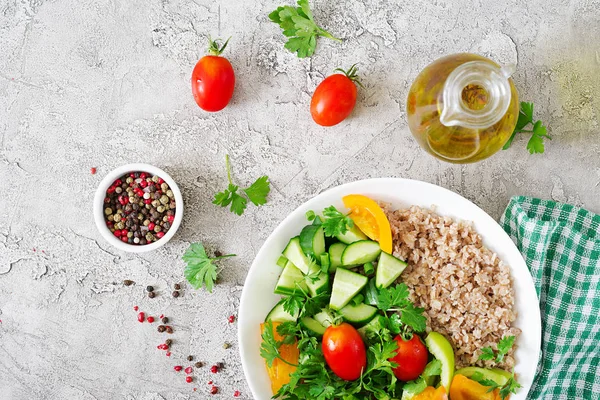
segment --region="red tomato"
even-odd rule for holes
[[[324,126],[332,126],[337,124],[344,120],[352,111],[356,103],[357,94],[357,90],[355,82],[359,82],[356,74],[357,70],[356,66],[352,66],[348,71],[339,70],[345,74],[335,74],[328,77],[318,85],[312,97],[310,109],[313,120],[318,124]]]
[[[206,111],[214,112],[222,110],[227,105],[231,98],[234,90],[235,80],[235,76],[233,68],[230,62],[226,58],[219,56],[227,45],[228,40],[220,49],[217,42],[211,40],[209,51],[211,55],[204,56],[198,62],[194,68],[191,79],[192,85],[192,92],[195,100],[199,107]]]
[[[414,333],[412,339],[407,341],[403,339],[400,335],[396,336],[394,340],[397,342],[398,348],[396,356],[388,360],[399,364],[393,371],[396,377],[402,381],[410,381],[418,378],[424,370],[428,360],[428,352],[425,346],[419,337]]]
[[[355,380],[359,378],[362,372],[366,367],[366,351],[364,343],[357,330],[352,326],[347,323],[343,323],[337,326],[332,325],[328,327],[323,336],[322,349],[326,362],[333,372],[339,377],[345,380]]]

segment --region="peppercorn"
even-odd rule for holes
[[[149,298],[153,298],[155,297],[155,293],[153,292],[149,292],[148,295]]]
[[[154,290],[153,286],[147,286],[147,289],[146,287],[147,292],[153,292]]]
[[[166,343],[169,347],[172,343],[172,340],[171,339],[167,339],[165,342],[165,345]]]
[[[172,296],[176,298],[179,297],[180,293],[179,291],[174,291],[172,294]]]
[[[229,349],[231,346],[231,344],[227,342],[226,341],[223,345],[224,350],[225,349]]]
[[[167,324],[169,321],[168,317],[164,317],[163,319],[162,317],[162,322],[163,324]]]
[[[123,281],[123,284],[126,286],[130,286],[135,283],[131,280],[127,279]]]
[[[193,356],[191,355],[190,354],[187,358],[188,361],[192,361],[193,360]]]
[[[161,333],[165,331],[166,329],[167,328],[163,325],[159,325],[158,328],[157,327],[159,333]]]
[[[171,326],[166,326],[166,331],[168,334],[172,334],[173,332],[173,330]]]
[[[174,289],[176,290],[180,290],[181,289],[181,285],[179,283],[175,283],[174,285]]]
[[[219,370],[224,368],[224,364],[223,362],[219,362],[217,363],[216,364],[216,365]]]
[[[203,367],[203,363],[199,361],[194,364],[196,368],[200,368]]]

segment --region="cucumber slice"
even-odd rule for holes
[[[329,273],[334,273],[338,267],[342,266],[342,255],[347,245],[343,243],[333,243],[329,248],[330,266]]]
[[[336,236],[337,239],[346,244],[350,244],[355,242],[364,240],[368,240],[368,238],[355,224],[352,228],[348,229],[346,233],[337,235]]]
[[[455,362],[454,351],[449,341],[441,334],[437,332],[430,332],[425,339],[425,343],[430,353],[442,363],[442,369],[440,377],[441,379],[441,385],[445,387],[448,394],[454,373]]]
[[[355,295],[367,284],[368,278],[362,275],[355,273],[343,268],[337,268],[333,282],[332,293],[330,300],[330,307],[335,310],[339,310],[346,306]]]
[[[299,237],[293,237],[289,242],[282,254],[297,267],[304,274],[308,274],[310,265],[312,264],[310,260],[304,253],[301,247]]]
[[[323,270],[325,270],[328,272],[329,272],[330,266],[330,258],[328,253],[323,253],[325,254],[321,254],[320,259],[320,264]]]
[[[362,327],[358,329],[359,334],[364,338],[362,339],[368,339],[374,336],[382,330],[385,326],[385,318],[380,315],[375,315],[375,317],[368,323]]]
[[[300,320],[300,324],[311,333],[317,336],[321,336],[325,333],[326,329],[326,327],[325,327],[315,319],[311,317],[304,317]]]
[[[364,302],[369,305],[376,306],[378,305],[378,296],[379,292],[375,284],[375,279],[370,279],[363,292],[363,294],[365,298]]]
[[[364,264],[376,260],[381,253],[381,249],[378,242],[367,240],[362,240],[348,245],[342,255],[342,266],[354,266]]]
[[[300,245],[305,255],[313,258],[319,260],[321,254],[325,253],[325,239],[324,232],[322,226],[318,225],[308,225],[303,228],[299,236],[300,240]]]
[[[298,313],[292,315],[287,312],[283,309],[283,303],[282,305],[283,300],[276,304],[270,312],[266,315],[265,321],[280,322],[296,322],[298,318]]]
[[[318,322],[324,327],[326,328],[330,326],[333,322],[335,318],[332,314],[328,309],[324,308],[318,313],[313,316],[314,319]]]
[[[379,288],[385,288],[392,284],[400,275],[403,272],[407,265],[407,263],[391,255],[382,251],[377,265],[376,278],[376,286]]]
[[[287,295],[291,295],[300,290],[301,289],[305,292],[308,290],[305,278],[301,271],[297,268],[290,262],[288,262],[281,274],[275,288],[274,293],[278,294]]]
[[[373,319],[377,312],[377,308],[364,304],[360,304],[355,306],[348,304],[339,311],[345,320],[359,327],[365,325]]]
[[[306,285],[309,293],[313,298],[319,294],[329,291],[329,274],[322,272],[317,272],[320,271],[319,266],[313,264],[310,270],[310,274],[304,277]],[[318,274],[316,279],[312,278],[318,273]]]
[[[484,378],[491,380],[498,384],[501,387],[505,385],[512,376],[509,372],[496,368],[486,369],[488,368],[472,367],[466,367],[460,369],[455,372],[455,375],[459,374],[465,376],[469,378],[476,373],[482,374]]]

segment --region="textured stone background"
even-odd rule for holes
[[[312,0],[317,21],[344,41],[340,44],[320,38],[315,56],[301,61],[284,49],[280,29],[268,21],[267,14],[285,0],[71,0],[0,0],[0,357],[0,399],[180,399],[209,397],[207,382],[211,377],[222,390],[216,398],[231,398],[237,388],[250,399],[237,354],[236,325],[227,323],[227,316],[235,314],[244,279],[252,259],[269,233],[295,207],[328,187],[358,179],[387,176],[406,177],[435,183],[464,195],[498,219],[511,195],[525,194],[575,203],[600,213],[600,1],[415,0],[408,2],[353,0]],[[554,138],[543,155],[530,156],[525,149],[526,138],[518,138],[511,149],[479,164],[462,166],[441,163],[421,151],[408,132],[404,113],[406,92],[412,80],[425,65],[442,55],[464,51],[479,52],[502,62],[519,62],[515,80],[522,98],[536,103],[536,114],[547,123]],[[187,213],[178,235],[162,250],[140,256],[119,252],[102,240],[92,221],[92,198],[99,180],[111,169],[128,162],[148,162],[166,169],[183,189]],[[195,105],[190,92],[189,76],[196,61],[204,52],[208,34],[218,37],[234,36],[226,53],[236,70],[237,82],[232,104],[219,114],[205,114]],[[336,127],[327,129],[314,125],[307,109],[312,91],[334,68],[359,62],[364,84],[353,117]],[[225,263],[221,284],[212,295],[187,289],[182,298],[172,299],[169,288],[183,277],[181,255],[189,242],[201,240],[212,249],[238,253],[239,257]],[[246,184],[261,174],[269,174],[273,188],[267,207],[250,208],[242,218],[211,205],[211,196],[225,184],[224,155],[230,153],[237,181]],[[173,355],[169,358],[155,348],[162,338],[153,326],[137,323],[133,305],[155,316],[163,313],[171,317],[175,328]],[[209,363],[224,361],[227,369],[215,377],[205,368],[193,373],[197,380],[192,386],[171,369],[190,353]],[[156,299],[146,299],[143,288],[152,283],[161,293]],[[119,283],[127,277],[138,282],[128,289]],[[224,340],[234,344],[230,351],[222,348]]]

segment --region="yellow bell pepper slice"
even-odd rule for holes
[[[438,387],[437,389],[429,385],[424,391],[417,395],[411,398],[411,400],[448,400],[448,396],[444,387],[442,386]]]
[[[296,366],[290,365],[277,358],[273,362],[272,366],[267,368],[268,374],[270,378],[273,394],[276,394],[280,390],[282,386],[290,382],[290,376],[297,368]],[[296,342],[292,344],[284,344],[279,347],[280,354],[286,361],[297,366],[299,358],[299,350]],[[272,322],[273,330],[273,334],[276,341],[280,341],[284,338],[277,333],[277,326],[281,324],[280,322]],[[261,322],[261,335],[265,329],[265,324]]]
[[[388,254],[392,254],[392,237],[390,223],[384,211],[375,201],[364,195],[353,194],[342,197],[343,203],[351,212],[349,216],[360,230],[368,237],[374,241],[378,241],[382,250]]]
[[[455,374],[450,389],[450,398],[453,400],[501,400],[499,389],[494,389],[493,391],[487,392],[490,388],[483,385],[460,374]]]

